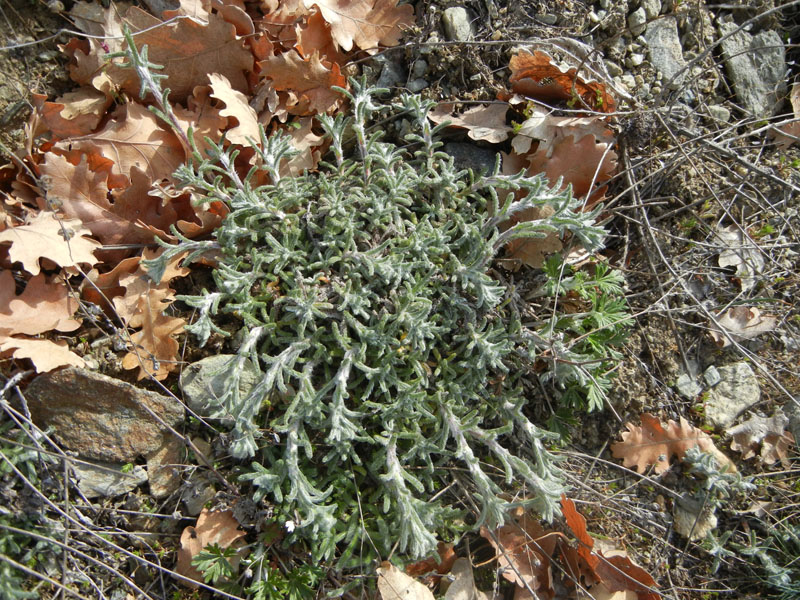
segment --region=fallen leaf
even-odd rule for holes
[[[635,592],[637,600],[661,600],[661,594],[653,589],[658,587],[652,576],[644,569],[635,563],[628,557],[623,555],[611,556],[606,557],[601,554],[601,559],[597,569],[597,573],[603,585],[612,592],[629,591]]]
[[[531,267],[540,268],[548,256],[561,250],[563,245],[557,233],[548,233],[544,238],[519,238],[508,243],[505,248],[505,257],[509,259],[518,260]],[[505,229],[519,222],[527,222],[545,219],[556,212],[553,207],[547,205],[540,208],[535,207],[522,211],[515,215],[508,221],[502,224],[501,228]]]
[[[713,504],[703,502],[694,498],[691,494],[686,492],[674,503],[673,514],[673,527],[678,534],[691,541],[697,541],[705,539],[708,534],[717,527],[718,522]]]
[[[86,362],[68,349],[66,342],[56,342],[46,339],[33,339],[5,336],[0,332],[0,354],[12,355],[15,359],[30,359],[38,373],[47,372],[61,367],[72,366],[83,368]]]
[[[427,115],[433,122],[439,124],[449,120],[451,126],[458,127],[466,129],[470,138],[479,141],[486,141],[492,143],[498,143],[506,140],[514,129],[506,124],[506,114],[509,108],[507,103],[496,103],[485,105],[480,105],[469,109],[459,116],[452,115],[452,103],[443,103]]]
[[[225,134],[226,139],[232,143],[244,146],[248,146],[251,141],[258,143],[260,139],[260,131],[258,123],[258,116],[253,108],[249,105],[247,97],[240,92],[232,88],[230,83],[224,75],[210,74],[209,78],[211,87],[213,91],[211,95],[225,104],[225,109],[218,112],[221,116],[235,119],[237,123],[235,127],[228,129]]]
[[[571,185],[574,197],[583,198],[590,197],[585,206],[589,208],[601,200],[604,195],[607,181],[613,176],[617,166],[617,156],[608,143],[599,143],[593,134],[587,134],[577,141],[571,136],[565,137],[554,143],[549,156],[546,149],[537,149],[529,158],[528,174],[544,173],[553,185],[562,177],[562,186]]]
[[[595,571],[600,561],[599,557],[592,552],[594,541],[588,533],[586,529],[586,520],[577,510],[573,501],[562,495],[561,503],[562,513],[566,521],[568,527],[571,529],[578,541],[577,554],[583,563],[580,568],[572,573],[573,577],[583,575],[585,585],[593,585],[596,581]]]
[[[761,315],[758,308],[739,305],[732,307],[715,318],[724,331],[728,333],[727,336],[712,323],[710,334],[719,348],[724,348],[731,344],[729,337],[737,341],[741,341],[751,339],[763,333],[774,330],[777,324],[777,318],[773,316]]]
[[[611,114],[615,109],[615,101],[603,83],[582,78],[575,67],[561,67],[554,63],[552,58],[542,51],[536,50],[532,53],[523,51],[512,56],[510,63],[512,88],[514,92],[545,101],[559,100],[566,101],[571,108],[579,109],[583,108]]]
[[[788,450],[795,440],[790,432],[786,428],[790,421],[784,414],[781,409],[777,409],[771,418],[753,416],[742,424],[729,428],[726,432],[732,436],[731,449],[742,453],[742,458],[746,460],[755,456],[758,451],[760,460],[763,464],[770,465],[780,460],[783,468],[790,468]]]
[[[338,65],[326,66],[321,62],[319,54],[315,53],[306,60],[295,51],[288,51],[260,62],[262,75],[272,79],[274,89],[280,91],[289,91],[298,96],[291,109],[294,114],[310,114],[325,113],[339,105],[343,98],[341,94],[331,89],[334,85],[346,89],[347,85],[346,79],[341,73]]]
[[[316,169],[320,159],[320,146],[323,142],[324,136],[317,135],[312,129],[314,120],[310,117],[300,117],[293,122],[297,125],[288,131],[291,141],[291,146],[300,153],[281,165],[281,175],[297,176],[305,171]]]
[[[37,335],[54,330],[69,332],[79,328],[81,323],[73,318],[74,314],[78,307],[78,302],[64,282],[50,280],[43,274],[36,275],[28,281],[22,293],[18,296],[14,295],[15,284],[14,277],[10,271],[4,269],[0,274],[0,334],[9,335]]]
[[[414,8],[409,4],[397,6],[397,0],[303,0],[306,8],[317,6],[326,22],[330,24],[332,40],[340,48],[349,52],[355,45],[371,54],[377,53],[379,45],[393,46],[398,44],[404,30],[414,25]]]
[[[533,141],[539,141],[536,150],[543,151],[547,157],[551,157],[555,145],[563,139],[569,137],[579,140],[590,134],[594,136],[597,142],[609,144],[614,141],[613,132],[601,117],[562,117],[554,116],[552,110],[536,106],[531,111],[531,116],[522,123],[515,131],[512,147],[517,154],[525,154],[530,151]]]
[[[631,423],[626,424],[628,431],[622,433],[623,441],[612,444],[611,449],[614,458],[623,458],[623,464],[627,467],[636,466],[638,473],[644,473],[649,466],[654,465],[656,475],[665,472],[670,466],[670,459],[674,455],[681,459],[689,449],[696,447],[703,451],[713,455],[721,467],[727,467],[728,471],[736,471],[735,465],[721,452],[715,447],[709,435],[690,424],[681,416],[680,423],[670,420],[665,429],[657,418],[644,412],[641,416],[642,426],[636,426]]]
[[[453,544],[449,543],[439,542],[437,546],[438,559],[431,557],[406,566],[405,571],[409,576],[418,577],[431,573],[444,574],[450,572],[452,566],[456,559],[456,555],[453,549]],[[426,580],[426,583],[433,583],[440,578],[435,576],[430,578],[430,581]]]
[[[518,586],[515,599],[531,598],[528,588],[543,599],[553,598],[555,594],[552,584],[552,573],[550,567],[550,559],[556,546],[560,534],[545,530],[523,512],[518,511],[513,522],[504,525],[493,532],[482,526],[480,533],[496,549],[499,570],[505,578]]]
[[[39,94],[33,94],[32,99],[39,115],[49,131],[59,138],[74,137],[85,135],[90,133],[96,129],[110,104],[112,100],[104,94],[91,88],[84,87],[75,91],[66,93],[54,102],[48,102],[45,95]]]
[[[377,583],[379,594],[383,600],[434,600],[434,596],[430,589],[415,579],[403,572],[387,561],[383,561],[377,569],[378,579]]]
[[[88,155],[97,154],[112,161],[111,172],[118,175],[124,175],[130,180],[132,167],[136,167],[147,174],[151,181],[170,179],[175,170],[183,163],[186,157],[183,147],[176,136],[162,127],[157,117],[143,105],[136,103],[128,103],[122,105],[115,110],[103,129],[96,133],[76,138],[72,138],[56,143],[55,148],[63,153],[72,152],[80,152]]]
[[[771,131],[771,135],[776,141],[779,148],[783,150],[787,149],[799,140],[795,139],[800,137],[800,83],[793,83],[789,98],[793,110],[794,120],[778,129],[778,131]]]
[[[724,249],[720,252],[718,263],[720,267],[735,267],[742,291],[747,291],[753,288],[758,282],[759,276],[765,265],[765,261],[760,250],[750,237],[745,235],[741,228],[734,223],[726,227],[717,226],[711,239]]]
[[[459,558],[455,560],[450,573],[452,580],[445,594],[445,600],[491,600],[488,594],[477,589],[475,584],[472,565],[468,558]]]
[[[204,577],[192,564],[192,559],[209,545],[216,544],[223,549],[231,547],[240,550],[235,556],[228,559],[235,572],[240,561],[246,554],[243,539],[247,533],[239,529],[239,522],[234,518],[232,510],[211,512],[205,507],[198,517],[195,526],[189,526],[184,529],[180,539],[181,547],[178,551],[175,571],[179,574],[197,581],[202,582]],[[194,589],[199,587],[183,580],[179,580],[181,584]]]
[[[52,212],[42,211],[31,218],[27,224],[0,231],[0,244],[10,241],[9,256],[11,261],[20,262],[25,270],[33,275],[39,274],[40,268],[39,260],[44,257],[63,267],[76,267],[81,264],[92,265],[98,261],[93,252],[100,247],[99,243],[86,237],[90,233],[78,219],[60,219]]]

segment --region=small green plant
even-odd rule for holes
[[[532,358],[545,350],[553,361],[555,381],[575,393],[582,388],[592,409],[600,406],[608,381],[599,369],[615,358],[607,348],[618,341],[625,318],[618,274],[599,263],[591,276],[581,272],[548,280],[556,294],[576,289],[591,307],[581,318],[556,319],[539,333],[523,327],[507,293],[487,273],[495,254],[512,239],[559,233],[592,250],[601,247],[604,231],[593,224],[598,211],[583,213],[569,191],[550,187],[542,176],[492,174],[474,179],[443,153],[427,115],[434,103],[406,95],[399,107],[417,129],[406,137],[407,148],[380,141],[380,133],[368,134],[369,117],[383,108],[373,102],[379,91],[352,80],[353,92],[342,90],[352,104],[353,116],[319,117],[331,144],[332,162],[321,163],[319,172],[284,178],[283,165],[294,153],[289,138],[280,132],[253,143],[257,163],[243,177],[237,169],[237,151],[212,144],[212,157],[198,156],[177,171],[178,178],[205,202],[223,201],[232,209],[211,242],[183,240],[148,263],[152,277],[158,281],[169,258],[188,251],[184,265],[210,249],[218,253],[214,289],[181,299],[198,311],[191,329],[203,345],[213,333],[229,335],[218,321],[235,317],[244,327],[233,342],[238,355],[225,366],[228,389],[216,402],[216,417],[234,418],[231,452],[237,458],[256,458],[241,479],[254,485],[256,499],[268,498],[277,505],[280,519],[296,524],[289,540],[307,540],[316,559],[338,556],[343,565],[358,551],[357,562],[396,550],[417,558],[432,553],[439,535],[456,535],[465,526],[439,491],[448,484],[450,463],[465,467],[463,483],[474,494],[480,513],[475,524],[500,525],[511,503],[501,497],[501,481],[527,487],[525,504],[551,519],[563,489],[559,467],[545,445],[554,437],[526,417],[522,378],[532,375]],[[552,206],[551,216],[500,230],[497,226],[522,210]],[[248,363],[261,369],[262,377],[249,393],[240,394],[239,379]],[[348,138],[355,138],[355,156],[348,155]]]
[[[202,572],[205,582],[216,584],[222,581],[230,580],[234,575],[234,570],[231,564],[230,560],[236,556],[237,550],[231,547],[223,548],[216,544],[211,544],[207,546],[192,559],[192,565]]]

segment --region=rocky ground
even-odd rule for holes
[[[800,154],[778,130],[794,118],[789,97],[796,73],[794,38],[800,34],[800,2],[738,1],[714,5],[699,0],[467,2],[421,0],[415,4],[417,27],[398,45],[357,63],[379,85],[464,104],[494,100],[508,88],[509,57],[518,48],[540,49],[568,64],[586,63],[618,101],[611,116],[618,166],[605,192],[604,213],[611,237],[603,255],[626,276],[626,300],[635,319],[604,412],[562,414],[569,441],[562,449],[571,489],[592,533],[621,547],[655,578],[665,599],[800,597],[800,524],[796,508],[800,488],[794,445],[771,456],[761,450],[768,435],[800,437],[800,258]],[[5,384],[0,443],[5,460],[0,473],[0,555],[25,582],[56,580],[90,598],[134,598],[142,589],[153,598],[199,597],[176,587],[169,576],[180,534],[208,502],[229,502],[243,528],[253,524],[257,510],[250,500],[235,503],[220,431],[174,410],[162,399],[171,392],[180,395],[194,413],[203,413],[201,391],[217,385],[202,378],[211,358],[187,346],[183,374],[162,382],[138,382],[119,367],[121,349],[111,337],[90,336],[87,371],[63,371],[34,381],[25,367],[9,359],[0,365]],[[0,128],[0,141],[9,150],[26,143],[24,127],[31,113],[30,91],[55,97],[70,87],[56,44],[60,28],[72,28],[60,15],[69,5],[16,0],[0,5]],[[708,432],[752,485],[742,486],[697,466],[677,465],[663,474],[624,467],[609,451],[629,421],[638,425],[644,412],[664,421],[683,418]],[[44,458],[16,467],[33,442],[19,435],[20,414],[47,425],[73,463],[76,498],[60,497],[58,475]],[[44,514],[55,523],[69,523],[51,560],[31,569],[24,564],[45,546],[13,542],[4,518],[15,512]],[[462,137],[455,141],[473,163],[493,163],[495,151],[510,147]],[[762,434],[737,445],[731,429],[756,417]],[[86,550],[104,538],[109,575]],[[108,582],[114,573],[127,582],[108,595],[89,581]],[[499,586],[494,570],[487,568],[478,587]],[[49,598],[61,585],[40,582],[36,593]],[[49,492],[38,494],[19,482],[28,479]],[[192,450],[187,458],[172,431],[179,433]],[[25,411],[8,401],[26,398]]]

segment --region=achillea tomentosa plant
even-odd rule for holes
[[[568,190],[557,191],[542,177],[489,175],[476,178],[455,168],[451,157],[441,152],[427,115],[433,104],[416,96],[404,96],[401,104],[416,128],[403,148],[381,141],[380,133],[368,134],[370,115],[382,108],[372,102],[378,90],[353,80],[351,92],[341,90],[351,101],[354,116],[319,117],[331,143],[332,163],[322,163],[318,172],[284,178],[280,165],[294,154],[288,136],[277,133],[253,145],[259,163],[243,178],[234,169],[236,153],[215,145],[212,157],[181,167],[179,178],[208,201],[223,200],[232,209],[211,242],[182,241],[150,264],[156,280],[168,258],[189,250],[189,260],[212,248],[220,253],[214,273],[215,289],[182,299],[199,311],[191,330],[205,344],[212,332],[226,334],[214,320],[232,314],[243,322],[236,357],[226,366],[227,392],[216,400],[218,417],[234,417],[231,452],[237,458],[256,458],[242,480],[252,482],[257,500],[266,497],[275,502],[283,520],[295,522],[294,539],[307,539],[318,558],[359,556],[376,551],[384,556],[394,549],[416,558],[434,552],[438,534],[464,525],[439,493],[453,478],[451,466],[463,472],[455,477],[471,491],[480,509],[479,522],[492,527],[503,522],[508,503],[500,497],[503,472],[506,485],[526,486],[530,505],[548,519],[555,514],[563,487],[557,463],[545,446],[551,435],[526,418],[519,379],[543,339],[527,331],[506,301],[506,291],[486,274],[496,252],[511,239],[569,232],[588,249],[600,248],[605,231],[594,225],[597,212],[583,213]],[[520,210],[546,205],[554,208],[552,216],[499,231],[498,225]],[[248,363],[261,369],[261,380],[244,396],[238,383]],[[347,155],[345,137],[355,136],[355,159]]]

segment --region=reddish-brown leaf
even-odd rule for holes
[[[325,66],[316,52],[305,61],[296,51],[288,51],[260,62],[262,74],[272,79],[275,90],[287,91],[297,96],[290,109],[293,114],[308,114],[325,113],[339,105],[342,100],[342,95],[330,88],[333,86],[346,87],[346,79],[341,73],[338,65],[334,64],[330,67]]]
[[[198,517],[195,526],[185,527],[180,539],[181,547],[178,551],[177,562],[175,570],[178,574],[202,582],[203,578],[202,573],[192,565],[192,559],[210,545],[215,544],[224,549],[231,547],[239,550],[234,556],[228,559],[235,572],[238,568],[239,562],[248,552],[243,548],[245,532],[239,529],[239,522],[234,518],[232,510],[210,512],[206,507]],[[197,588],[197,586],[180,579],[181,584],[191,588]]]
[[[73,316],[78,307],[77,299],[73,297],[68,286],[62,281],[50,280],[43,274],[36,275],[28,281],[24,290],[19,296],[14,295],[15,282],[11,271],[3,270],[0,274],[0,332],[9,335],[37,335],[53,330],[65,332],[73,331],[81,325]]]
[[[735,465],[721,452],[715,447],[709,435],[699,429],[694,427],[681,417],[680,423],[670,420],[665,428],[656,417],[646,413],[642,413],[642,426],[636,426],[631,423],[626,424],[628,431],[622,433],[623,441],[612,444],[611,449],[614,458],[623,458],[625,467],[636,466],[638,473],[643,473],[651,465],[655,465],[654,470],[658,475],[669,469],[671,456],[676,455],[681,459],[690,448],[698,447],[701,451],[713,454],[718,463],[730,471],[736,471]]]
[[[56,137],[61,138],[82,136],[90,133],[96,129],[110,104],[112,100],[104,94],[91,88],[84,87],[72,92],[67,93],[53,102],[48,102],[45,95],[39,94],[32,94],[33,104],[48,130],[52,132]]]
[[[346,51],[352,50],[354,45],[371,54],[377,53],[379,45],[392,46],[398,44],[404,30],[414,25],[414,9],[410,4],[397,6],[397,0],[303,0],[306,7],[317,6],[326,22],[330,24],[332,39],[337,46]]]

